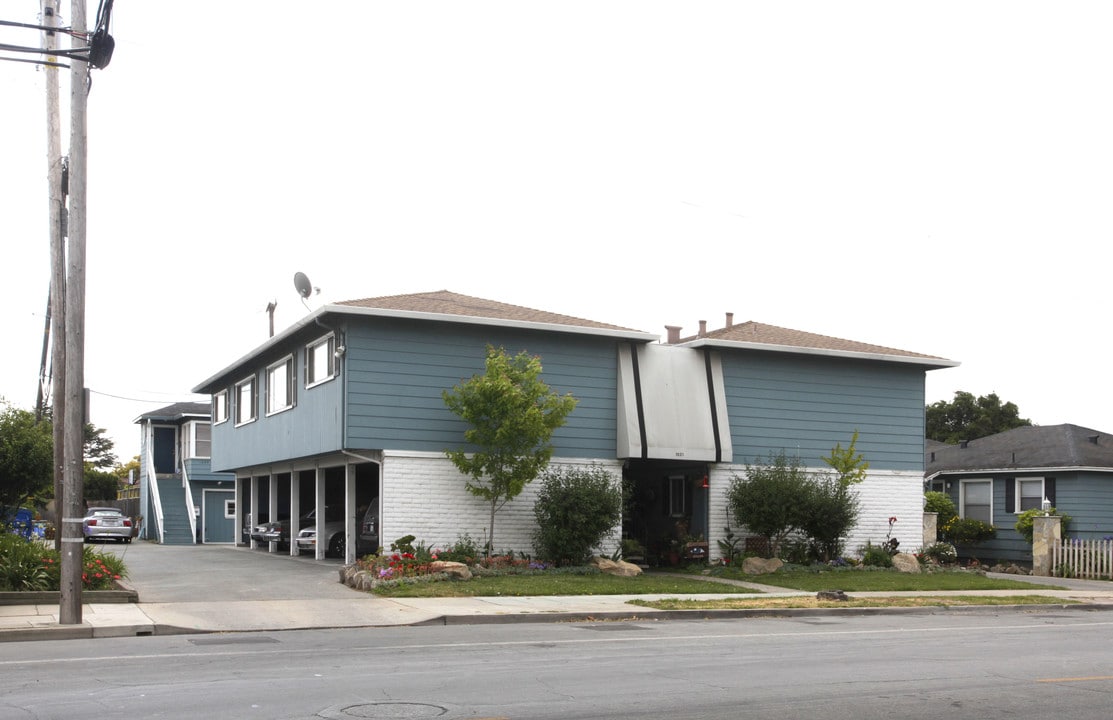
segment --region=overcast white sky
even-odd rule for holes
[[[928,373],[927,401],[995,391],[1037,424],[1073,423],[1111,432],[1109,276],[1113,186],[1113,6],[1107,2],[485,2],[343,3],[116,0],[112,29],[117,48],[109,68],[94,71],[90,99],[86,383],[92,390],[92,422],[108,429],[123,460],[138,452],[137,415],[190,396],[189,389],[267,338],[267,303],[276,299],[279,330],[307,313],[291,283],[300,270],[323,290],[311,303],[444,289],[664,334],[664,325],[721,327],[724,315],[956,359],[962,367]],[[1,62],[0,266],[4,284],[0,395],[19,407],[33,408],[49,276],[43,74],[29,65]],[[35,23],[39,0],[0,0],[0,19]],[[36,45],[38,33],[0,29],[0,42]]]

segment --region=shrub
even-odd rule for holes
[[[590,556],[593,549],[599,547],[609,532],[621,521],[622,499],[621,488],[609,472],[598,466],[592,465],[586,468],[562,466],[548,469],[542,476],[540,492],[534,506],[534,514],[539,528],[534,535],[534,546],[539,556],[560,566],[583,564]]]
[[[751,466],[746,465],[746,478],[734,477],[727,494],[728,506],[736,523],[747,527],[753,532],[767,538],[771,556],[779,557],[780,546],[792,531],[802,526],[803,507],[800,499],[809,495],[809,479],[798,458],[788,458],[783,451],[777,455],[770,455],[768,463]]]
[[[811,478],[806,484],[806,492],[801,499],[800,529],[809,537],[813,558],[825,562],[841,554],[844,536],[856,525],[859,513],[858,497],[848,485],[834,478]]]
[[[877,567],[892,567],[892,557],[888,550],[885,546],[880,546],[867,542],[866,546],[860,549],[863,565]]]
[[[982,521],[970,518],[956,518],[948,526],[944,538],[960,545],[975,545],[996,537],[996,527]]]
[[[34,539],[29,540],[12,534],[0,534],[0,591],[58,591],[60,586],[60,557],[52,547],[45,546]],[[127,572],[122,560],[111,553],[105,553],[90,547],[83,547],[82,584],[84,590],[104,590],[117,588],[116,581],[126,576]]]
[[[957,562],[957,551],[955,547],[949,543],[943,542],[937,542],[924,548],[920,555],[923,559],[935,562],[939,564],[952,564]]]
[[[1014,526],[1016,530],[1025,540],[1029,544],[1033,544],[1033,526],[1035,517],[1043,514],[1044,510],[1035,508],[1024,511],[1017,516],[1017,520]],[[1058,515],[1061,519],[1061,531],[1062,537],[1066,537],[1070,522],[1072,518],[1068,515],[1060,513],[1053,507],[1048,510],[1049,515]]]
[[[944,526],[949,526],[952,521],[957,518],[957,513],[954,502],[946,493],[935,491],[929,491],[924,493],[925,500],[924,507],[924,512],[932,512],[937,514],[937,537],[942,537]]]
[[[469,534],[465,533],[464,535],[458,537],[454,544],[444,549],[437,552],[438,559],[446,561],[459,562],[469,565],[473,565],[481,553],[479,547]]]

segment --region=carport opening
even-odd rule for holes
[[[623,479],[627,497],[623,515],[624,555],[637,557],[637,549],[642,550],[644,563],[652,567],[663,567],[707,560],[708,554],[709,521],[707,480],[709,469],[707,464],[659,460],[628,460],[624,466]]]

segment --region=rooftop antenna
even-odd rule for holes
[[[294,278],[294,285],[302,300],[303,305],[309,310],[311,310],[306,300],[311,295],[320,293],[320,288],[313,286],[306,274],[300,272],[296,272]]]

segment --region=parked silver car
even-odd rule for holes
[[[123,515],[119,509],[111,507],[91,507],[87,511],[83,521],[83,532],[85,543],[95,539],[113,539],[127,543],[131,542],[133,532],[132,519]]]
[[[357,555],[362,555],[378,551],[378,516],[373,503],[361,519],[362,523],[356,527],[357,537]],[[326,549],[325,557],[345,557],[345,524],[343,519],[335,519],[330,515],[326,515],[327,521],[324,527],[324,541]],[[295,541],[299,552],[313,552],[317,545],[316,525],[312,524],[300,530]]]

